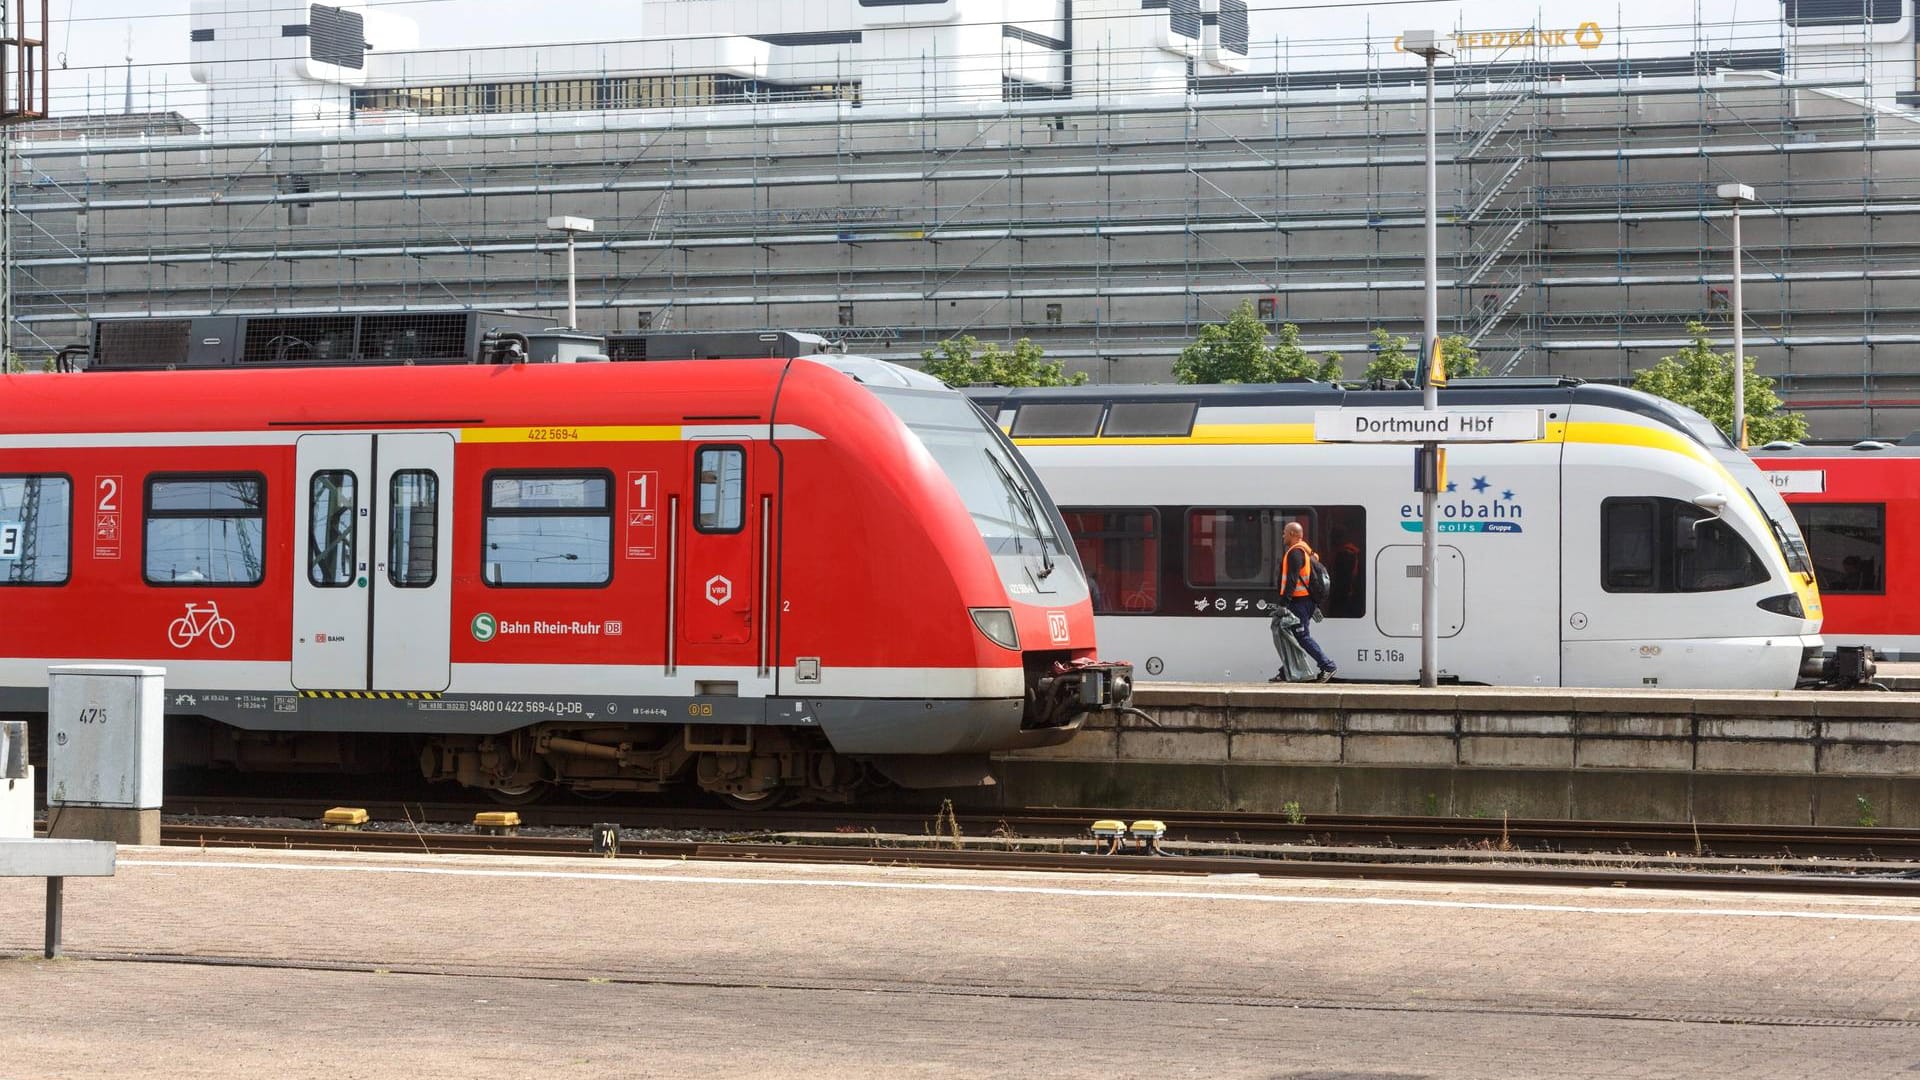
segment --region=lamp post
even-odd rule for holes
[[[546,229],[565,233],[567,238],[567,328],[578,329],[577,318],[576,267],[575,256],[575,238],[577,233],[593,233],[595,226],[594,220],[583,217],[556,216],[547,218]]]
[[[1736,447],[1743,452],[1748,448],[1744,395],[1744,314],[1742,280],[1741,205],[1756,200],[1752,186],[1736,183],[1718,185],[1717,196],[1730,204],[1732,217],[1732,289],[1731,294],[1733,329],[1733,408],[1732,412]]]
[[[1422,409],[1429,411],[1438,410],[1437,387],[1433,376],[1440,363],[1437,278],[1438,246],[1436,122],[1436,65],[1438,57],[1451,55],[1439,46],[1438,35],[1429,29],[1403,32],[1400,41],[1402,50],[1424,57],[1426,64],[1425,158],[1425,232],[1423,349],[1426,360],[1422,391]],[[1421,643],[1420,681],[1423,688],[1437,686],[1437,529],[1435,521],[1438,483],[1424,483],[1423,488],[1422,546]],[[1433,477],[1438,478],[1439,443],[1426,443],[1421,448],[1432,463]]]

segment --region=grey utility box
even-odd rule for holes
[[[47,805],[136,810],[158,809],[162,802],[162,761],[164,710],[163,668],[125,666],[66,666],[49,668],[48,769]]]

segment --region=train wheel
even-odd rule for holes
[[[514,806],[526,806],[542,801],[552,792],[553,786],[546,782],[540,781],[517,787],[495,787],[487,789],[489,797],[494,801],[503,805]]]
[[[721,802],[731,809],[742,811],[764,811],[780,805],[787,801],[790,790],[783,787],[751,793],[714,792]]]

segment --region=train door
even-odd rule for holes
[[[295,513],[296,533],[304,538],[305,556],[294,584],[293,684],[300,689],[351,690],[444,690],[449,683],[450,535],[441,525],[451,520],[453,440],[443,433],[309,435],[297,440],[296,463],[300,496]]]
[[[298,500],[295,513],[295,531],[303,554],[294,580],[292,664],[294,686],[303,689],[364,689],[367,685],[369,646],[369,581],[372,544],[370,482],[373,438],[368,435],[302,435],[296,446]]]
[[[428,432],[377,435],[375,461],[374,572],[371,599],[374,609],[371,690],[445,690],[450,681],[451,551],[453,440],[449,434]]]
[[[754,497],[749,446],[739,444],[695,444],[690,448],[693,481],[689,509],[682,514],[679,530],[680,610],[676,665],[696,669],[687,674],[702,682],[702,668],[765,671],[766,662],[756,615],[762,601],[762,574],[767,540],[766,499]],[[717,681],[739,684],[737,674],[720,673]]]

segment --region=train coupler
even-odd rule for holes
[[[1034,681],[1030,697],[1027,727],[1055,727],[1068,725],[1089,712],[1129,709],[1133,691],[1133,667],[1131,663],[1082,659],[1070,662],[1055,661],[1047,672]]]
[[[1877,674],[1877,657],[1870,646],[1838,646],[1831,657],[1811,656],[1802,666],[1802,684],[1825,689],[1886,689],[1875,681]]]

